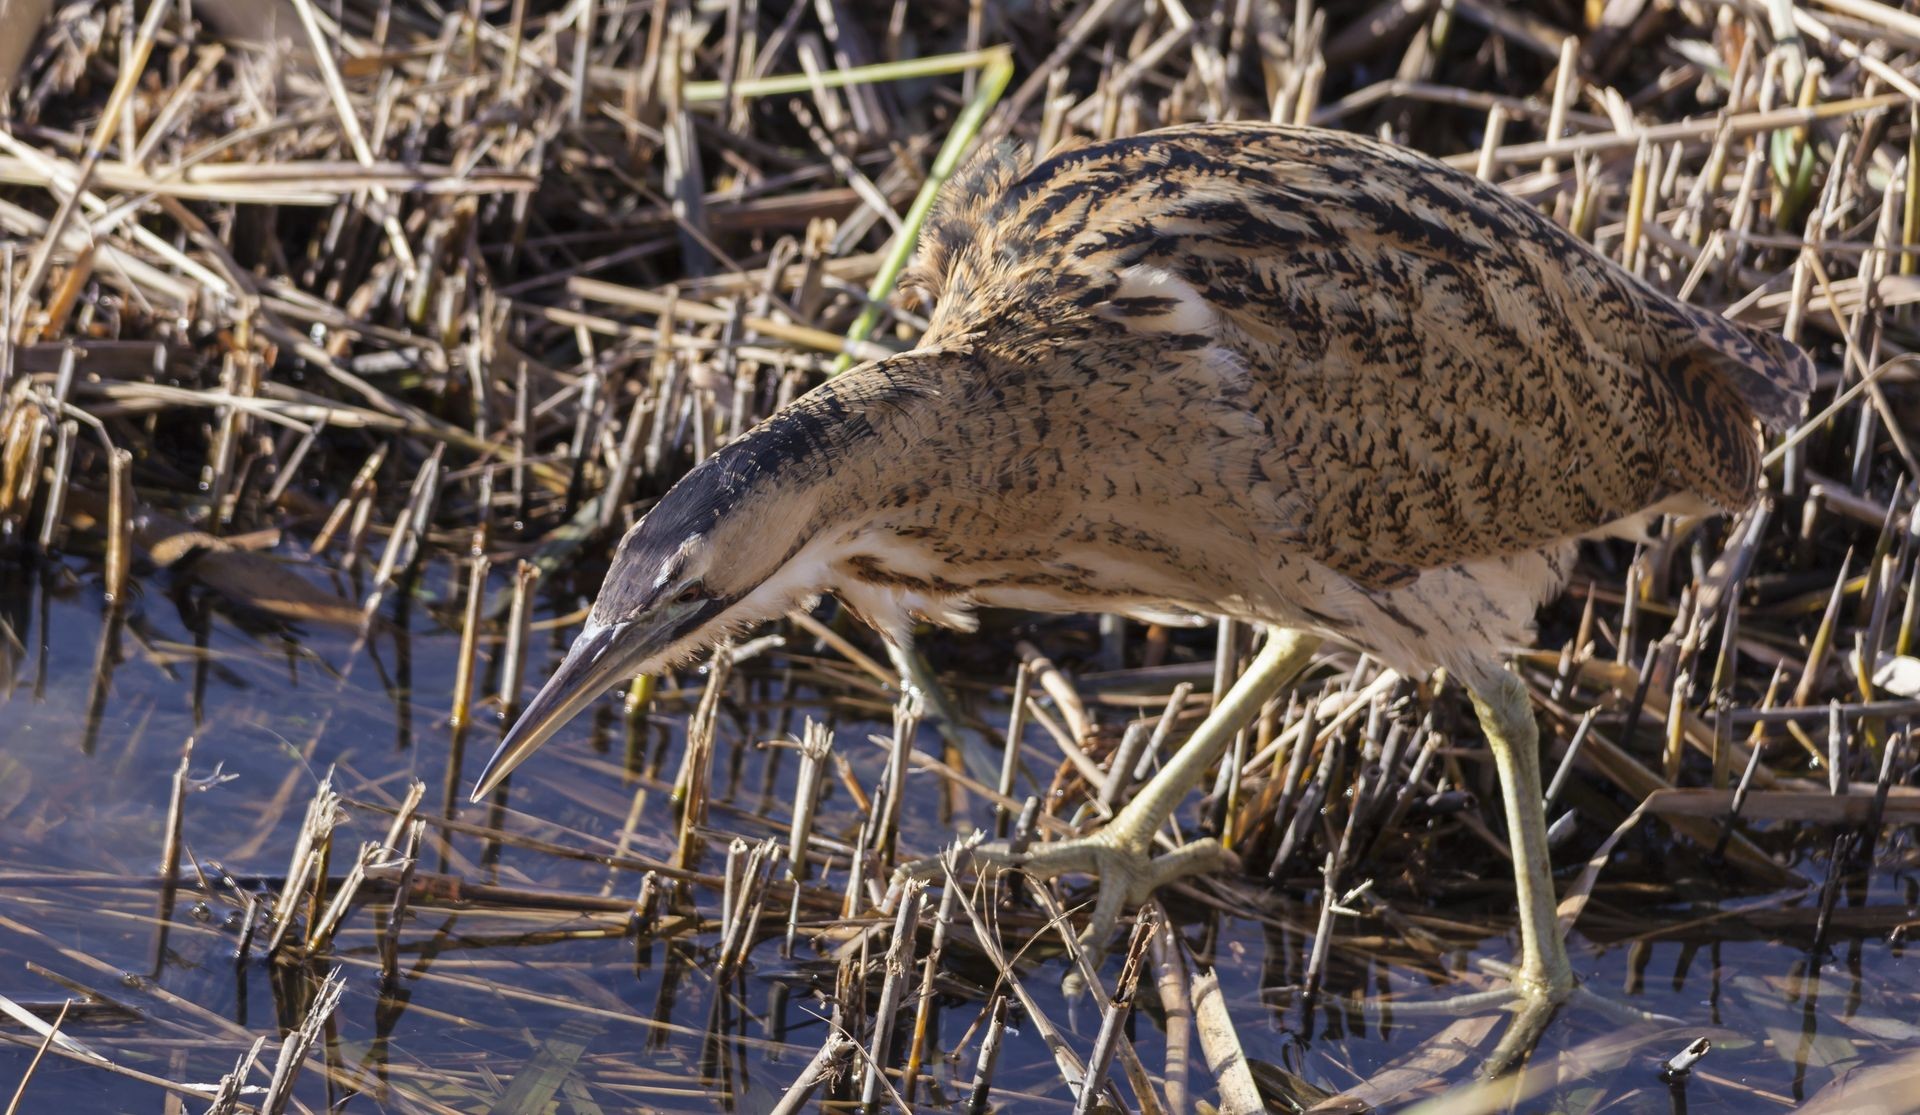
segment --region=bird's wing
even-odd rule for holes
[[[1495,188],[1407,150],[1346,133],[1250,124],[1189,126],[1055,154],[1017,180],[996,168],[986,209],[971,212],[941,261],[948,291],[929,334],[1004,350],[1008,367],[1154,361],[1170,368],[1196,359],[1243,370],[1244,382],[1198,380],[1261,420],[1264,462],[1303,546],[1365,587],[1385,588],[1459,561],[1527,551],[1662,507],[1703,504],[1730,510],[1751,502],[1760,471],[1758,425],[1791,422],[1812,385],[1812,363],[1793,345],[1667,298],[1607,261],[1554,223]]]

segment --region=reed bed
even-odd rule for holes
[[[1622,0],[1511,5],[1484,0],[1075,0],[1071,3],[607,0],[161,0],[0,8],[0,569],[0,685],[17,729],[0,751],[0,1060],[18,1075],[8,1112],[110,1096],[87,1110],[508,1112],[654,1110],[1492,1111],[1920,1108],[1919,982],[1900,974],[1915,924],[1920,608],[1914,429],[1920,251],[1920,17],[1880,0]],[[485,807],[463,804],[477,764],[573,631],[618,535],[689,466],[837,368],[911,346],[923,319],[896,283],[934,190],[974,142],[1120,136],[1183,120],[1266,118],[1367,131],[1434,153],[1534,203],[1650,283],[1802,342],[1823,370],[1808,418],[1771,451],[1771,498],[1738,521],[1672,522],[1647,546],[1594,545],[1519,664],[1541,715],[1564,922],[1587,983],[1523,1072],[1475,1081],[1501,1018],[1423,1012],[1427,1000],[1487,985],[1513,919],[1493,769],[1458,689],[1335,648],[1241,740],[1186,826],[1225,838],[1243,871],[1170,890],[1103,957],[1072,936],[1085,889],[978,876],[953,843],[970,830],[1033,839],[1098,820],[1138,786],[1233,679],[1252,632],[1191,633],[1096,618],[993,617],[982,635],[925,640],[961,725],[910,708],[879,644],[827,602],[679,677],[635,679]],[[1646,999],[1654,949],[1679,945],[1671,997]],[[1721,961],[1748,945],[1772,967]]]

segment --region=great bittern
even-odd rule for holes
[[[897,646],[918,618],[965,629],[975,607],[1235,617],[1278,629],[1185,749],[1101,831],[1016,858],[1029,872],[1099,871],[1098,930],[1167,879],[1224,862],[1212,841],[1151,860],[1152,837],[1240,728],[1305,665],[1321,637],[1354,644],[1410,677],[1442,666],[1469,689],[1501,778],[1517,885],[1521,954],[1514,987],[1539,1016],[1574,980],[1557,928],[1531,701],[1502,654],[1530,642],[1536,606],[1564,585],[1579,538],[1634,533],[1659,514],[1740,510],[1754,500],[1762,469],[1761,429],[1795,421],[1814,380],[1812,362],[1791,344],[1662,295],[1504,192],[1411,151],[1352,134],[1257,124],[1187,126],[1056,152],[1027,171],[1011,146],[984,151],[948,187],[922,239],[918,277],[937,304],[919,349],[862,366],[800,398],[690,472],[626,535],[582,633],[488,764],[476,800],[609,685],[692,657],[727,636],[832,594]]]

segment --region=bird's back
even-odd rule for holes
[[[1232,411],[1243,419],[1237,438],[1259,444],[1247,483],[1272,486],[1282,534],[1365,590],[1389,590],[1435,568],[1533,550],[1602,529],[1658,506],[1744,507],[1754,497],[1761,465],[1758,427],[1794,421],[1812,384],[1813,365],[1794,345],[1657,293],[1543,216],[1492,187],[1407,150],[1346,133],[1258,124],[1192,125],[1055,153],[1024,173],[1011,149],[987,152],[955,179],[923,238],[919,278],[939,302],[925,344],[974,352],[976,374],[1003,377],[1049,397],[1134,375],[1176,372],[1197,412]]]

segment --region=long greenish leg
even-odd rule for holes
[[[1225,754],[1235,736],[1257,717],[1262,707],[1304,671],[1321,639],[1292,629],[1273,629],[1253,661],[1203,723],[1155,777],[1096,835],[1107,837],[1109,843],[1136,847],[1144,852],[1151,847],[1152,838],[1193,788],[1202,784],[1207,771]]]
[[[1502,669],[1486,692],[1473,691],[1473,704],[1493,755],[1502,789],[1513,859],[1522,950],[1513,985],[1523,1005],[1486,1067],[1489,1073],[1503,1072],[1532,1049],[1556,1004],[1564,1000],[1573,988],[1573,974],[1559,930],[1541,789],[1538,734],[1527,689],[1517,676]]]
[[[1473,692],[1473,703],[1492,751],[1502,789],[1512,849],[1522,941],[1519,980],[1552,995],[1563,995],[1573,984],[1572,972],[1558,931],[1556,898],[1553,886],[1540,779],[1538,734],[1527,689],[1517,676],[1502,670],[1490,693]]]
[[[1152,857],[1153,838],[1194,786],[1200,785],[1208,768],[1226,752],[1236,734],[1257,716],[1262,707],[1305,669],[1320,641],[1317,637],[1287,629],[1274,629],[1247,669],[1176,755],[1107,825],[1086,837],[1043,845],[1016,856],[1002,843],[975,848],[976,857],[1019,868],[1041,879],[1069,872],[1099,872],[1099,896],[1083,940],[1099,946],[1109,937],[1125,907],[1145,903],[1156,888],[1182,877],[1216,870],[1228,862],[1230,854],[1215,840],[1206,838],[1160,857]]]
[[[901,647],[888,638],[885,642],[891,663],[899,677],[902,692],[914,694],[918,699],[923,713],[932,720],[936,729],[949,743],[963,748],[965,743],[958,715],[931,665],[920,651],[910,643]]]

